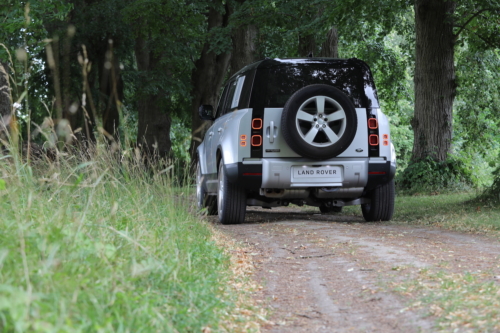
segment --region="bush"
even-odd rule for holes
[[[492,174],[494,178],[493,184],[482,193],[477,199],[481,201],[500,202],[500,165]]]
[[[417,161],[411,161],[405,170],[396,177],[396,183],[399,190],[409,194],[420,192],[445,192],[469,190],[476,186],[471,169],[461,160],[454,158],[449,158],[443,162],[438,162],[431,158],[428,158]]]

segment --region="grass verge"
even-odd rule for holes
[[[494,205],[490,202],[480,202],[475,200],[477,193],[456,193],[452,194],[407,196],[396,196],[395,212],[391,223],[404,223],[418,225],[430,225],[458,231],[485,232],[496,234],[500,229],[500,207]],[[361,216],[361,211],[359,206],[350,206],[345,208],[344,213],[359,216]]]
[[[204,332],[225,330],[220,324],[233,312],[237,302],[237,295],[228,285],[231,275],[229,257],[215,244],[210,228],[189,211],[188,194],[172,187],[166,173],[156,172],[149,174],[139,167],[116,163],[104,151],[91,161],[72,160],[56,163],[42,163],[33,167],[12,159],[0,156],[0,215],[0,332]]]
[[[401,283],[393,284],[394,289],[404,295],[416,295],[419,300],[411,303],[408,309],[419,310],[436,317],[439,330],[449,331],[486,332],[500,332],[500,323],[498,319],[500,315],[500,285],[491,280],[491,272],[457,273],[434,272],[425,269],[420,271],[417,278]]]

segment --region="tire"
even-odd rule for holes
[[[327,206],[323,204],[319,206],[320,212],[324,214],[332,212],[338,213],[342,212],[343,207],[341,206]]]
[[[350,99],[340,90],[332,86],[320,84],[305,86],[292,95],[285,105],[282,114],[281,122],[283,137],[292,150],[301,156],[313,159],[327,159],[335,157],[345,151],[354,139],[357,128],[357,117],[354,105]]]
[[[394,180],[391,181],[381,186],[370,191],[368,195],[371,200],[371,202],[367,204],[362,204],[361,207],[364,219],[368,222],[377,221],[390,221],[393,215],[394,210],[395,194],[395,187]]]
[[[243,222],[245,218],[246,208],[246,194],[244,189],[240,188],[237,184],[229,182],[227,178],[226,171],[222,160],[219,165],[218,174],[218,188],[217,197],[218,215],[219,221],[223,224],[238,224]]]
[[[196,192],[197,208],[200,212],[205,208],[207,208],[207,215],[213,215],[217,214],[217,202],[214,196],[207,195],[206,191],[203,185],[203,176],[201,173],[201,169],[200,162],[198,162],[196,172]]]

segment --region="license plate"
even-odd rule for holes
[[[292,166],[292,180],[297,180],[302,181],[306,180],[316,182],[326,182],[337,181],[342,180],[342,168],[338,166],[316,166],[318,167],[310,166]]]

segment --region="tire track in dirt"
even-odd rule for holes
[[[262,332],[435,332],[434,318],[423,312],[416,312],[406,307],[412,298],[405,298],[391,291],[390,283],[407,279],[417,275],[420,269],[442,269],[450,272],[481,271],[488,270],[497,275],[500,252],[498,241],[484,237],[415,226],[401,225],[390,223],[362,223],[362,217],[335,215],[322,215],[296,208],[283,208],[272,210],[248,208],[246,223],[239,225],[222,226],[213,220],[216,227],[236,239],[251,247],[255,265],[255,278],[264,288],[254,296],[261,302],[270,306],[272,324],[263,327]]]

